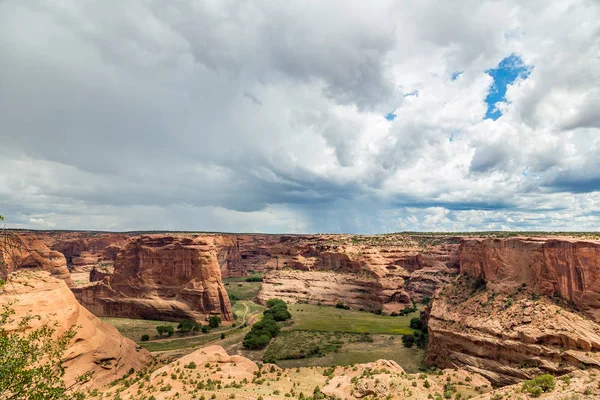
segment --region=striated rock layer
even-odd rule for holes
[[[193,237],[166,235],[148,235],[131,239],[119,253],[115,261],[113,274],[98,282],[73,290],[78,300],[87,308],[98,316],[112,316],[166,320],[178,320],[189,318],[199,321],[205,321],[212,315],[219,315],[225,322],[233,320],[230,303],[221,279],[221,273],[217,258],[217,245],[221,239],[218,235],[206,235]]]
[[[476,239],[466,240],[461,243],[459,252],[461,274],[484,278],[490,288],[497,290],[512,289],[525,285],[536,293],[549,296],[558,295],[574,304],[598,322],[600,318],[600,241],[578,240],[567,238],[512,238],[508,239]]]
[[[73,326],[77,327],[77,333],[68,347],[64,357],[66,370],[64,379],[68,387],[72,385],[78,377],[90,372],[93,373],[92,378],[82,386],[92,388],[99,387],[123,376],[132,368],[138,370],[151,360],[150,354],[146,350],[138,348],[134,342],[121,336],[115,328],[102,322],[78,303],[64,281],[53,278],[46,272],[19,271],[11,275],[6,285],[0,289],[0,305],[12,303],[12,307],[15,311],[15,324],[25,315],[39,315],[41,319],[32,320],[30,324],[32,328],[40,327],[42,323],[56,324],[56,335],[62,334]]]
[[[318,271],[281,270],[268,272],[263,279],[263,288],[259,294],[258,300],[263,303],[272,298],[279,298],[289,303],[298,303],[296,302],[330,305],[334,305],[340,302],[352,308],[373,311],[379,309],[388,312],[398,311],[410,303],[410,297],[404,289],[403,280],[378,280],[372,276],[353,274]]]
[[[60,252],[65,256],[68,265],[71,270],[79,272],[88,271],[100,263],[105,263],[109,264],[114,262],[117,253],[131,236],[127,234],[109,233],[83,232],[43,232],[45,233],[38,233],[38,238],[53,250]]]
[[[18,240],[14,246],[7,246],[4,252],[0,251],[0,262],[3,262],[6,267],[7,271],[2,272],[10,273],[14,271],[23,269],[30,270],[37,270],[46,271],[56,278],[64,280],[69,286],[73,285],[67,265],[66,260],[62,253],[50,249],[32,233],[24,233],[18,235]]]
[[[343,302],[353,308],[369,310],[380,309],[386,313],[400,311],[413,301],[419,301],[431,296],[437,288],[450,282],[458,272],[458,245],[454,238],[446,238],[444,242],[426,246],[410,238],[400,236],[362,237],[343,235],[320,235],[309,237],[296,236],[280,237],[278,245],[271,243],[266,264],[266,273],[259,299],[263,301],[273,297],[284,298],[291,301],[331,304]],[[248,248],[241,245],[243,259]],[[261,258],[267,256],[261,251]]]
[[[560,375],[584,366],[600,368],[600,326],[596,322],[600,316],[598,304],[600,257],[600,243],[596,241],[585,241],[563,238],[512,238],[508,239],[465,239],[460,246],[460,279],[436,293],[428,312],[429,341],[427,362],[443,367],[462,367],[485,376],[497,385],[507,385],[547,372]]]

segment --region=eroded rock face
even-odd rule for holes
[[[97,388],[123,376],[132,368],[137,371],[152,359],[146,350],[138,348],[134,342],[121,336],[115,328],[102,322],[79,304],[63,280],[55,279],[46,272],[21,271],[11,274],[8,282],[0,291],[0,304],[14,303],[12,306],[16,313],[14,317],[15,321],[27,315],[39,315],[41,320],[34,320],[29,324],[33,328],[39,327],[42,323],[56,324],[56,335],[62,334],[73,326],[78,327],[76,335],[68,347],[64,357],[66,370],[64,379],[68,387],[79,377],[88,372],[93,372],[93,377],[82,387]]]
[[[512,238],[508,239],[473,239],[463,241],[460,246],[460,273],[475,277],[480,276],[485,279],[489,287],[495,290],[510,290],[525,285],[536,293],[550,296],[556,294],[573,303],[597,321],[600,321],[600,242],[565,238]]]
[[[73,288],[74,293],[81,303],[96,315],[167,320],[178,320],[189,318],[199,321],[206,321],[210,315],[218,315],[226,322],[233,320],[230,303],[221,279],[221,274],[217,257],[218,251],[217,244],[221,240],[218,235],[186,236],[164,235],[148,235],[131,239],[117,256],[114,266],[114,273],[101,281],[81,288]]]
[[[386,312],[400,311],[410,302],[410,297],[404,289],[403,280],[378,280],[373,276],[322,271],[302,271],[285,269],[287,270],[271,271],[265,274],[263,280],[263,287],[258,297],[259,301],[263,303],[272,298],[279,298],[289,303],[301,302],[306,303],[329,305],[334,305],[340,302],[354,309],[362,309],[370,311],[381,309]]]
[[[220,266],[222,278],[237,277],[245,276],[248,274],[247,269],[242,260],[239,250],[239,245],[237,237],[233,235],[228,235],[224,236],[221,236],[215,239],[215,245],[217,249],[217,257],[219,266]]]
[[[39,237],[45,243],[53,250],[61,252],[65,257],[67,261],[67,265],[74,271],[82,272],[88,271],[98,264],[104,262],[113,262],[118,252],[130,237],[126,234],[107,233],[70,232],[61,232],[57,233],[45,233]]]
[[[18,270],[36,270],[47,271],[54,277],[65,281],[67,285],[72,286],[72,282],[65,258],[61,252],[54,251],[49,248],[33,234],[29,233],[26,233],[17,235],[20,242],[13,248],[8,248],[5,254],[0,251],[0,261],[4,262],[7,268],[8,273]]]
[[[497,385],[509,385],[544,373],[563,374],[577,369],[582,365],[590,367],[600,367],[600,326],[592,320],[578,314],[524,288],[508,293],[478,288],[473,278],[461,277],[457,282],[446,287],[436,294],[430,306],[428,322],[429,340],[427,362],[443,368],[459,367],[481,374]]]
[[[416,301],[432,296],[435,290],[451,281],[458,272],[458,244],[451,237],[447,242],[425,247],[413,240],[405,237],[392,237],[385,241],[378,237],[363,237],[359,239],[345,235],[320,235],[280,237],[280,241],[268,248],[268,260],[265,265],[268,272],[265,276],[259,299],[264,300],[275,297],[286,299],[293,302],[299,301],[312,303],[333,304],[343,302],[353,308],[369,310],[381,309],[386,313],[397,312]],[[261,250],[261,257],[266,257],[265,252]],[[265,249],[264,241],[260,248]]]

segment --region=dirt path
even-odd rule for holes
[[[242,315],[242,322],[235,327],[231,327],[228,329],[217,332],[213,332],[212,334],[219,334],[214,339],[207,342],[197,347],[203,347],[208,346],[216,342],[222,340],[219,335],[222,333],[227,333],[239,328],[242,325],[248,323],[249,326],[256,318],[260,313],[260,312],[254,315],[249,315],[250,309],[245,302],[241,302],[245,309]],[[196,350],[192,347],[188,347],[190,348],[159,351],[152,352],[152,354],[161,355],[167,355],[178,354],[183,351],[186,354],[190,352],[189,350]],[[169,342],[194,338],[200,335],[194,335],[192,336],[188,336],[153,340],[154,343],[161,342],[159,343]]]

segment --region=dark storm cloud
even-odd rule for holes
[[[545,225],[536,215],[541,208],[560,221],[589,226],[595,223],[586,216],[596,215],[598,178],[586,170],[598,156],[600,137],[596,114],[599,61],[591,56],[597,43],[597,5],[567,1],[538,15],[542,1],[529,3],[467,1],[443,5],[432,1],[392,2],[336,1],[307,3],[303,1],[128,1],[116,7],[109,2],[53,2],[5,0],[0,2],[0,209],[12,226],[106,229],[172,229],[375,232],[406,229],[513,228]],[[527,64],[535,67],[526,79],[508,86],[501,119],[485,122],[485,97],[492,82],[485,72],[516,51]],[[392,109],[396,118],[391,122],[384,118]],[[458,78],[450,79],[454,71],[464,71]],[[550,23],[552,40],[546,40]]]

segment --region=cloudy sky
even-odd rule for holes
[[[0,211],[8,227],[121,230],[151,229],[262,232],[322,232],[379,233],[408,230],[600,230],[600,0],[457,1],[247,0],[0,0]]]

